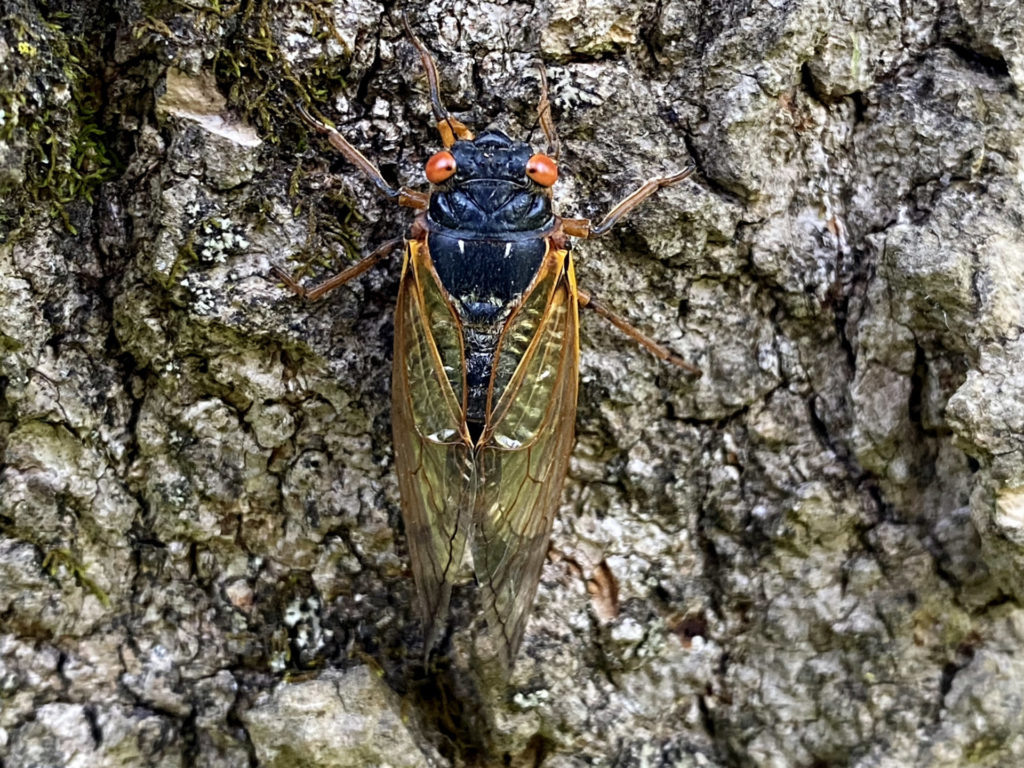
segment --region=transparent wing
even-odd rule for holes
[[[425,627],[427,652],[431,648],[447,614],[453,580],[463,560],[477,485],[477,470],[463,418],[464,367],[461,328],[436,278],[425,247],[413,240],[407,246],[396,309],[392,396],[392,412],[396,470],[402,501],[402,509],[421,616]]]
[[[578,303],[571,258],[565,251],[549,251],[532,289],[504,331],[494,369],[491,414],[477,458],[477,484],[472,555],[490,631],[495,634],[502,662],[508,668],[521,640],[537,588],[573,443],[578,374]]]

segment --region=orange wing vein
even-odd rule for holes
[[[396,470],[402,501],[402,508],[421,617],[425,628],[427,653],[433,645],[447,615],[453,580],[463,561],[477,484],[477,472],[463,417],[463,357],[461,329],[438,282],[425,249],[417,241],[408,242],[395,314],[395,341],[392,389],[392,412]]]
[[[499,657],[507,670],[521,641],[536,592],[572,448],[578,384],[578,301],[571,258],[566,251],[548,251],[543,267],[517,313],[508,321],[495,363],[491,414],[477,458],[477,489],[473,513],[474,531],[471,543],[474,567],[482,594],[489,630],[496,635]],[[517,362],[513,370],[508,363],[509,358]]]
[[[566,251],[549,251],[534,282],[502,332],[493,369],[488,420],[479,446],[472,446],[465,420],[465,364],[461,325],[433,269],[427,249],[414,240],[407,247],[395,317],[395,347],[392,394],[396,469],[420,610],[426,630],[426,651],[432,647],[447,615],[452,586],[469,544],[487,622],[503,666],[507,671],[521,641],[539,579],[572,448],[578,377],[578,299],[571,258]]]

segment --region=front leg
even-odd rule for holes
[[[597,226],[593,226],[590,219],[562,219],[562,227],[566,234],[574,237],[585,238],[597,237],[606,233],[624,216],[660,189],[680,183],[691,176],[695,170],[695,166],[691,166],[673,175],[665,177],[657,177],[649,180],[613,207]]]
[[[412,29],[404,12],[402,22],[409,40],[418,51],[427,77],[429,93],[433,113],[444,147],[449,148],[458,140],[473,140],[474,136],[470,129],[451,114],[444,105],[440,96],[439,76],[433,58],[428,50],[415,34]]]
[[[659,359],[677,366],[696,378],[702,377],[702,371],[698,368],[680,357],[667,348],[654,341],[636,328],[587,291],[578,288],[577,293],[580,307],[591,309],[607,320],[619,330],[647,349]]]
[[[397,189],[389,185],[382,175],[380,170],[334,128],[314,118],[300,103],[296,107],[302,119],[316,131],[327,136],[329,143],[368,178],[387,196],[401,205],[419,210],[425,210],[428,205],[429,195],[404,187]]]

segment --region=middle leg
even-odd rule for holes
[[[680,357],[664,346],[657,343],[633,326],[625,319],[613,311],[605,304],[583,289],[578,289],[579,306],[591,309],[607,320],[619,330],[644,347],[661,360],[672,364],[682,369],[694,377],[699,377],[703,374],[700,369]]]
[[[451,147],[457,139],[470,140],[474,138],[473,133],[447,110],[441,100],[438,73],[432,57],[429,51],[414,33],[404,12],[402,18],[403,26],[410,41],[418,51],[427,76],[430,100],[438,130],[441,135],[443,145],[447,148]]]
[[[403,206],[421,210],[427,209],[428,195],[405,187],[398,189],[391,187],[381,174],[380,170],[334,128],[314,118],[303,105],[297,103],[296,107],[303,120],[316,131],[327,136],[329,143],[351,163],[355,166],[387,196]]]
[[[292,292],[310,301],[314,301],[324,296],[335,289],[364,273],[388,256],[403,241],[402,237],[387,241],[370,254],[355,264],[339,273],[307,289],[300,284],[280,266],[272,265],[271,270]]]
[[[692,175],[695,169],[693,165],[673,175],[664,177],[657,177],[649,180],[614,206],[598,225],[593,225],[590,219],[562,219],[562,226],[566,234],[574,237],[587,238],[596,237],[606,233],[623,217],[660,189],[680,183]]]

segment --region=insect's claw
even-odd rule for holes
[[[302,120],[319,133],[330,133],[331,129],[326,124],[312,116],[305,106],[300,102],[295,102],[295,108]]]
[[[665,360],[683,370],[685,375],[689,378],[698,379],[703,376],[703,371],[699,368],[688,362],[682,358],[674,354],[670,354]]]
[[[672,175],[652,178],[646,182],[622,200],[596,225],[591,225],[589,220],[566,220],[572,222],[577,231],[565,230],[571,235],[586,237],[596,237],[606,233],[624,216],[653,194],[662,189],[679,183],[693,174],[696,166],[691,165]]]
[[[690,177],[695,172],[696,168],[695,164],[691,164],[682,170],[673,175],[663,178],[664,185],[667,186],[678,183]]]
[[[273,275],[282,281],[287,288],[300,297],[306,298],[306,289],[298,283],[284,268],[276,264],[272,264],[270,270]]]

